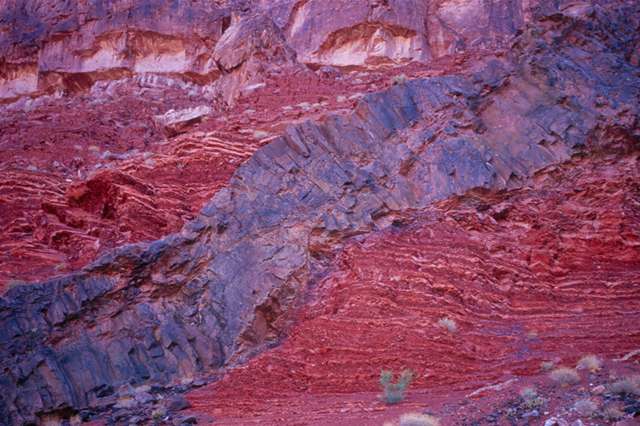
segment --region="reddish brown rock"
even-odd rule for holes
[[[218,70],[211,56],[212,49],[228,25],[231,6],[224,4],[193,2],[168,3],[154,0],[142,1],[92,2],[59,2],[54,5],[39,0],[17,1],[6,0],[0,3],[0,51],[3,59],[0,63],[0,99],[61,89],[67,91],[87,90],[97,80],[120,78],[135,73],[181,74],[197,80],[216,78]]]
[[[99,247],[137,241],[106,252],[78,272],[7,290],[0,301],[0,416],[15,424],[44,422],[78,414],[90,418],[103,409],[111,422],[125,421],[130,411],[150,417],[151,385],[184,391],[182,380],[226,373],[238,379],[238,387],[216,388],[222,399],[246,392],[243,364],[263,352],[245,371],[251,371],[266,359],[274,374],[256,372],[253,386],[277,378],[276,392],[308,392],[325,398],[340,387],[368,392],[373,366],[405,364],[387,346],[412,343],[405,353],[444,378],[433,382],[458,388],[472,382],[475,390],[504,389],[512,376],[533,373],[531,357],[553,355],[571,361],[563,340],[574,342],[571,351],[584,349],[619,355],[635,350],[636,329],[629,327],[619,334],[605,333],[603,326],[621,327],[634,318],[637,302],[633,285],[637,280],[635,187],[639,131],[637,101],[640,88],[633,52],[638,43],[638,4],[598,1],[592,7],[547,5],[522,19],[531,23],[519,33],[510,26],[498,34],[518,34],[506,49],[487,57],[464,43],[477,37],[467,25],[472,16],[498,10],[468,1],[458,16],[445,13],[452,2],[429,4],[465,28],[452,45],[465,46],[461,55],[404,67],[408,75],[390,79],[390,67],[349,70],[321,66],[316,73],[295,63],[283,17],[305,6],[284,1],[258,11],[250,2],[225,4],[236,18],[216,47],[225,74],[212,88],[180,75],[116,73],[96,82],[92,71],[53,75],[54,86],[77,90],[77,95],[24,98],[3,107],[2,207],[4,273],[28,270],[36,277],[50,276],[46,269],[30,270],[67,255],[81,266]],[[153,117],[210,103],[213,111],[184,134],[167,140],[154,125]],[[263,415],[251,397],[224,409],[209,405],[207,393],[196,406],[242,422],[245,414]],[[377,21],[391,22],[401,3],[372,2]],[[459,323],[460,342],[432,323],[445,312]],[[380,34],[392,60],[398,59],[394,37],[404,29]],[[314,347],[294,325],[329,346]],[[503,3],[514,23],[519,1]],[[364,352],[350,346],[355,337],[369,344]],[[457,364],[431,364],[431,357],[457,360]],[[356,38],[368,45],[369,22]],[[230,77],[228,98],[215,102]],[[146,242],[179,227],[183,229],[160,240]],[[493,368],[509,369],[503,382]],[[351,38],[338,33],[337,49]],[[485,46],[498,46],[507,39],[496,37]],[[359,373],[342,381],[348,366]],[[147,389],[132,399],[131,386]],[[32,53],[42,52],[38,35]],[[419,327],[406,329],[406,316]],[[417,388],[430,390],[422,376]],[[579,302],[575,309],[564,308],[569,301]],[[395,332],[379,333],[380,324]],[[394,254],[403,268],[394,269]],[[280,350],[264,352],[282,342]],[[308,358],[319,362],[300,366]]]
[[[279,418],[293,418],[308,424],[346,424],[362,419],[384,421],[390,415],[380,407],[378,378],[381,370],[411,368],[417,375],[411,387],[410,406],[431,408],[442,397],[451,396],[454,401],[489,383],[503,383],[521,376],[537,375],[541,361],[556,359],[571,366],[584,354],[594,353],[609,360],[640,346],[639,328],[629,325],[640,321],[640,300],[635,296],[640,290],[640,234],[636,226],[640,217],[637,201],[638,158],[636,153],[627,158],[600,154],[591,159],[573,161],[538,173],[526,188],[498,194],[482,191],[440,202],[437,207],[399,222],[392,229],[349,244],[316,287],[282,345],[229,372],[222,380],[190,395],[196,412],[209,415],[223,423],[255,422],[276,425]],[[460,419],[470,414],[464,406],[445,414],[445,424],[463,424]],[[445,317],[455,320],[458,329],[453,333],[437,325]],[[354,398],[354,408],[345,414],[339,409]],[[507,394],[522,387],[509,382]],[[336,395],[341,404],[334,405],[330,397]],[[557,389],[562,394],[571,390]]]
[[[281,72],[284,67],[291,66],[295,63],[296,56],[294,51],[288,46],[282,32],[268,15],[259,13],[254,15],[240,16],[236,18],[217,44],[213,53],[213,57],[223,72],[223,76],[216,82],[214,90],[220,95],[225,103],[229,104],[235,101],[242,92],[250,93],[251,89],[263,86],[267,76],[274,72]]]

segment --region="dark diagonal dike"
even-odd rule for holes
[[[76,274],[30,286],[11,289],[0,300],[0,417],[12,424],[34,423],[45,414],[110,407],[120,387],[147,383],[170,385],[185,377],[205,377],[221,368],[233,366],[277,342],[310,283],[347,238],[383,229],[400,218],[439,200],[477,188],[496,190],[519,187],[536,171],[579,155],[596,155],[600,152],[628,152],[638,149],[638,71],[628,60],[637,33],[637,4],[616,8],[592,8],[575,17],[555,12],[543,15],[516,38],[509,56],[490,60],[467,75],[411,80],[378,94],[366,95],[351,114],[336,114],[290,127],[282,136],[257,151],[235,174],[226,188],[218,192],[195,219],[176,234],[148,244],[126,245],[103,257]]]

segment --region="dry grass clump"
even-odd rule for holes
[[[522,403],[525,408],[529,410],[541,407],[545,404],[545,399],[540,396],[539,395],[535,388],[531,387],[524,387],[519,393],[522,400]]]
[[[577,364],[576,369],[580,370],[585,369],[592,373],[599,371],[602,367],[602,360],[595,355],[586,355],[579,360]]]
[[[448,317],[443,317],[438,321],[438,325],[443,328],[447,329],[449,332],[453,333],[457,331],[457,326],[456,321]]]
[[[409,413],[401,415],[399,425],[401,426],[439,426],[440,422],[438,418],[430,415],[417,413]]]
[[[404,399],[406,390],[413,378],[413,371],[406,369],[401,372],[401,373],[396,383],[393,382],[393,372],[388,370],[382,370],[380,377],[380,381],[383,391],[383,400],[388,404],[395,404],[402,401]]]
[[[624,378],[616,381],[609,386],[611,392],[618,394],[625,395],[640,395],[640,376],[636,375],[636,376]]]
[[[540,363],[540,369],[545,372],[551,371],[555,366],[555,363],[552,361],[544,361]]]
[[[522,399],[526,401],[538,397],[538,394],[535,388],[531,387],[526,387],[522,389],[519,393]]]
[[[619,407],[613,406],[608,406],[610,407],[607,407],[602,411],[601,415],[605,420],[612,421],[616,421],[622,419],[625,415],[625,414]]]
[[[590,417],[594,415],[598,409],[598,405],[593,401],[589,399],[583,399],[578,401],[574,404],[574,408],[581,416]]]
[[[553,370],[549,373],[550,378],[555,382],[562,385],[576,384],[580,381],[580,377],[576,370],[571,368],[565,367],[560,367]]]

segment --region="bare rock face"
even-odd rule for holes
[[[291,44],[297,50],[301,62],[336,65],[364,65],[371,62],[426,60],[430,54],[425,33],[425,18],[427,14],[427,3],[419,0],[415,1],[372,2],[365,0],[332,2],[328,7],[325,2],[312,0],[307,2],[296,2],[287,24],[287,34]]]
[[[480,49],[494,49],[504,44],[506,40],[527,22],[536,1],[500,1],[494,2],[446,0],[427,2],[419,0],[404,1],[398,0],[364,0],[331,2],[330,6],[321,0],[295,2],[286,26],[288,39],[297,52],[302,62],[345,66],[416,61],[425,61],[445,55]]]
[[[240,364],[279,340],[314,283],[327,272],[336,254],[354,237],[382,231],[435,203],[476,190],[492,193],[523,187],[540,170],[569,161],[573,156],[636,155],[640,133],[637,102],[640,86],[637,69],[630,61],[629,34],[637,34],[638,5],[617,3],[585,13],[575,11],[543,13],[513,41],[513,50],[502,58],[479,63],[462,74],[414,79],[362,97],[352,111],[340,111],[288,126],[281,135],[256,151],[182,230],[156,242],[126,245],[102,257],[77,273],[29,286],[12,288],[0,300],[0,416],[15,424],[36,422],[45,417],[111,407],[120,387],[147,383],[168,384]],[[275,40],[238,23],[223,45],[243,47],[237,34],[249,34],[248,47],[218,60],[228,72],[251,62],[266,49],[282,50],[285,64],[290,57]],[[122,184],[143,193],[145,186],[120,176]],[[79,202],[91,193],[80,190],[72,196]],[[427,229],[420,244],[427,244]]]
[[[217,75],[217,67],[211,56],[212,49],[228,24],[230,17],[230,8],[209,3],[187,1],[170,3],[155,0],[143,1],[89,2],[59,2],[53,5],[49,2],[37,0],[17,1],[3,0],[0,4],[0,49],[2,55],[0,62],[0,100],[54,90],[74,91],[85,90],[98,80],[111,79],[138,73],[184,74],[198,80],[210,80]]]
[[[532,17],[532,10],[540,2],[525,0],[502,0],[497,2],[446,0],[428,2],[421,0],[341,0],[328,3],[322,0],[282,0],[274,2],[233,0],[216,2],[191,1],[168,3],[158,0],[81,3],[76,1],[58,3],[53,6],[38,0],[1,1],[0,30],[0,100],[7,102],[26,95],[33,96],[55,92],[74,93],[88,90],[96,81],[113,80],[146,73],[172,75],[201,84],[209,84],[225,74],[216,87],[225,102],[234,101],[242,85],[260,80],[261,68],[295,61],[312,65],[358,66],[364,67],[427,61],[447,55],[500,48]],[[581,6],[566,1],[573,11]],[[234,68],[233,77],[226,75]]]
[[[263,83],[263,79],[266,74],[294,64],[296,57],[295,52],[288,46],[283,34],[270,17],[265,14],[260,13],[255,15],[237,17],[217,44],[213,53],[213,57],[223,73],[222,77],[216,82],[215,89],[225,103],[229,104],[239,97],[242,92]]]

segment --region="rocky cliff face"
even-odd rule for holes
[[[9,3],[3,10],[5,69],[28,68],[35,85],[21,84],[25,71],[3,72],[5,99],[31,95],[7,106],[4,173],[7,178],[7,236],[0,243],[9,250],[5,271],[14,274],[29,265],[15,254],[35,247],[45,259],[95,246],[91,253],[74,257],[79,267],[99,251],[95,241],[135,242],[179,231],[157,241],[131,243],[104,254],[76,273],[8,290],[0,300],[0,416],[15,424],[36,423],[49,416],[91,415],[112,408],[127,387],[147,384],[170,385],[232,369],[279,342],[284,335],[313,335],[318,317],[329,331],[340,321],[371,315],[373,323],[345,332],[351,336],[382,324],[395,303],[428,323],[447,308],[463,324],[492,323],[456,351],[479,382],[493,380],[488,368],[530,368],[526,362],[505,352],[491,363],[482,361],[509,345],[495,336],[508,340],[536,322],[541,310],[559,308],[558,298],[581,301],[581,316],[558,316],[555,323],[574,322],[567,335],[582,333],[604,308],[589,306],[584,292],[600,295],[611,306],[624,306],[606,317],[608,324],[627,322],[637,307],[638,252],[636,175],[639,132],[638,5],[621,2],[565,3],[536,7],[528,2],[318,2],[313,1],[174,3],[161,2],[65,3],[58,10],[33,2]],[[115,151],[94,156],[80,145],[75,167],[61,158],[57,165],[23,166],[30,154],[69,146],[70,125],[58,139],[49,133],[61,123],[76,123],[78,116],[105,120],[103,128],[79,124],[76,144],[109,140]],[[389,245],[401,252],[415,250],[420,286],[403,290],[411,265],[397,270],[384,262],[352,264],[343,260],[368,256],[390,258]],[[343,344],[328,336],[310,343],[291,338],[281,349],[282,365],[263,356],[244,370],[260,384],[263,362],[287,369],[300,346],[337,347]],[[392,361],[388,352],[372,350],[357,356],[375,360],[345,381],[352,390],[369,390],[371,376]],[[614,354],[637,345],[638,330],[631,327],[610,338],[602,328],[592,330],[603,353]],[[592,256],[607,270],[625,271],[573,287],[571,271]],[[568,230],[560,213],[526,231],[519,227],[547,209],[560,211],[574,223]],[[315,392],[331,392],[342,385],[321,367],[328,380],[314,383]],[[551,238],[555,232],[574,235],[573,251],[561,256],[567,243]],[[538,351],[563,357],[551,334]],[[391,79],[390,63],[417,62],[401,68],[407,75]],[[298,312],[314,296],[318,301],[294,328]],[[35,187],[53,201],[31,206]],[[343,296],[352,288],[359,300],[345,307]],[[584,184],[585,197],[574,195],[571,181]],[[445,261],[451,270],[442,277],[432,268]],[[623,191],[611,196],[611,180],[624,183]],[[445,340],[435,357],[457,348]],[[33,235],[49,226],[49,237],[36,242]],[[46,95],[52,88],[77,95],[56,97]],[[541,308],[518,307],[522,296]],[[418,299],[438,300],[444,304],[422,306]],[[359,67],[350,74],[331,65]],[[33,135],[50,138],[43,149]],[[372,333],[370,347],[385,340]],[[242,372],[227,377],[246,383]],[[46,268],[24,278],[45,276]]]
[[[37,0],[23,1],[3,1],[0,5],[0,49],[3,53],[0,71],[0,99],[14,99],[19,96],[61,90],[69,92],[85,90],[98,80],[109,80],[142,73],[177,75],[201,83],[214,81],[222,73],[236,67],[261,34],[278,39],[296,53],[300,62],[309,64],[350,66],[393,62],[428,61],[433,58],[474,49],[493,49],[500,46],[524,24],[531,14],[532,2],[507,0],[498,2],[460,1],[391,1],[365,0],[336,2],[288,0],[269,2],[230,0],[211,2],[183,1],[178,2],[121,0],[114,2],[60,2],[53,5]],[[238,45],[230,52],[222,52],[234,37]],[[277,55],[270,54],[268,62],[272,64]],[[230,26],[221,43],[217,43]]]

